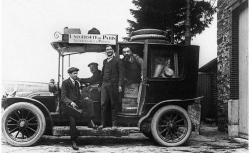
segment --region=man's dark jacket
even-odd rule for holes
[[[85,83],[89,83],[91,85],[95,84],[99,84],[100,82],[101,76],[101,72],[102,71],[98,70],[94,72],[92,77],[88,78],[81,78],[80,80],[81,84],[82,82]]]
[[[79,88],[79,84],[76,80],[75,85],[76,85],[75,87],[69,77],[68,79],[63,81],[62,83],[61,92],[61,98],[63,103],[67,105],[70,105],[72,101],[78,105],[81,98],[81,96]]]
[[[110,61],[108,62],[111,62],[111,81],[114,91],[118,92],[118,86],[122,86],[124,79],[124,68],[122,60],[116,57],[112,57],[114,58]],[[99,86],[103,85],[102,84],[104,72],[104,69],[107,62],[107,60],[106,58],[103,62],[102,74],[101,77],[100,84]]]

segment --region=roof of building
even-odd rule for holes
[[[198,71],[201,72],[210,72],[218,70],[217,69],[217,58],[215,58],[200,68],[199,69]]]

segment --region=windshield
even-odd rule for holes
[[[63,72],[62,72],[61,70],[61,74],[63,73],[63,75],[62,74],[60,83],[61,82],[63,78],[65,80],[69,78],[67,71],[69,67],[75,67],[79,69],[78,76],[80,78],[88,78],[92,76],[92,73],[91,73],[89,68],[88,65],[89,64],[93,62],[97,63],[98,65],[98,69],[101,70],[103,65],[103,61],[106,57],[106,54],[103,52],[99,53],[87,53],[70,55],[64,56],[63,60],[61,60],[61,66],[63,63],[63,69],[62,67]]]
[[[86,44],[70,44],[66,42],[60,41],[56,42],[52,42],[51,44],[53,48],[59,52],[60,52],[61,55],[66,55],[78,53],[93,52],[104,52],[105,50],[106,45],[104,44],[99,45],[97,44],[98,45]]]

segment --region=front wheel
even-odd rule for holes
[[[154,114],[151,124],[151,128],[152,134],[154,138],[160,145],[167,146],[178,146],[182,144],[187,141],[191,134],[192,129],[191,120],[186,110],[178,106],[173,105],[169,105],[161,108]]]
[[[4,112],[2,118],[2,134],[8,143],[14,146],[30,146],[37,142],[40,139],[44,132],[46,127],[46,123],[45,118],[42,112],[39,108],[32,104],[25,102],[18,102],[8,107]]]

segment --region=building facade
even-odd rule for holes
[[[198,84],[197,93],[197,97],[202,96],[204,96],[201,101],[201,118],[204,122],[211,123],[217,122],[217,96],[218,98],[217,91],[217,58],[215,58],[200,68],[199,67]]]
[[[248,61],[249,57],[248,48],[248,23],[249,19],[248,12],[248,0],[218,0],[217,7],[218,7],[217,22],[218,29],[217,30],[217,43],[218,47],[217,58],[217,78],[218,100],[218,127],[219,131],[228,131],[229,136],[239,136],[244,138],[248,138],[248,104],[249,100],[248,91],[248,86],[249,66]]]

